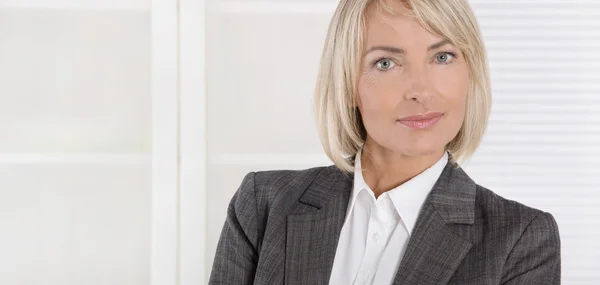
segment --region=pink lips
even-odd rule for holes
[[[432,126],[436,124],[440,120],[444,113],[437,112],[433,112],[423,115],[416,115],[404,117],[396,121],[400,123],[414,129],[424,129]]]

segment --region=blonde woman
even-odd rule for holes
[[[482,140],[490,113],[491,93],[485,50],[477,23],[467,0],[341,0],[332,19],[323,52],[315,97],[316,116],[324,150],[335,165],[296,171],[284,170],[249,173],[231,200],[218,245],[209,284],[336,284],[483,285],[500,284],[547,285],[560,284],[561,271],[559,230],[552,214],[502,197],[474,182],[458,165],[473,154]]]

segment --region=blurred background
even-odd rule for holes
[[[238,0],[0,0],[0,284],[181,285],[206,284],[229,201],[247,172],[274,169],[298,169],[331,164],[322,151],[312,117],[311,102],[323,40],[337,0]],[[477,154],[463,166],[474,180],[502,196],[552,213],[558,222],[562,240],[563,284],[596,284],[600,278],[600,91],[600,3],[596,0],[471,0],[487,46],[492,77],[493,105],[488,132]]]

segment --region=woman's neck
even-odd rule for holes
[[[367,139],[361,153],[361,163],[362,173],[364,180],[374,193],[376,198],[385,192],[395,188],[416,176],[437,162],[443,155],[446,150],[442,149],[430,154],[417,156],[410,156],[392,151],[383,147],[372,140]]]

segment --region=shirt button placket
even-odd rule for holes
[[[381,238],[380,234],[378,233],[374,233],[373,235],[373,239],[374,243],[379,243],[379,242]]]

